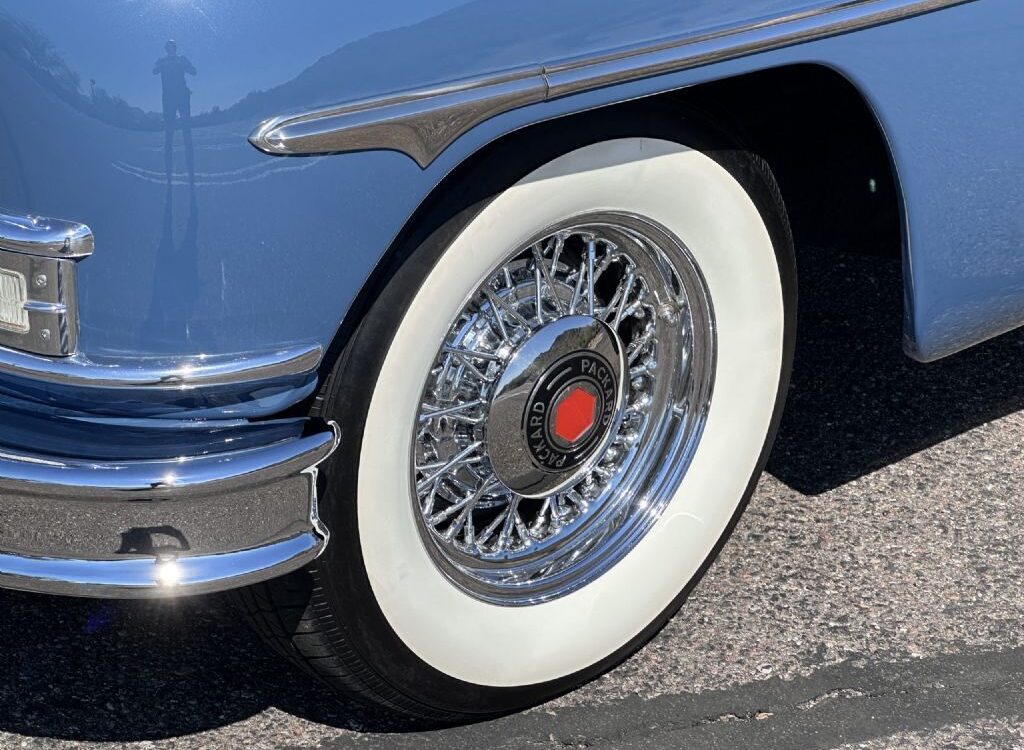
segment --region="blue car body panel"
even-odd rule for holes
[[[677,34],[720,29],[837,3],[790,0],[706,0],[684,4],[653,0],[625,4],[584,0],[545,1],[403,2],[354,10],[336,2],[312,2],[283,20],[270,3],[155,0],[33,3],[1,0],[0,16],[0,206],[87,222],[96,233],[96,254],[80,264],[81,352],[110,363],[142,357],[232,356],[279,347],[330,344],[366,277],[415,209],[448,172],[489,141],[539,120],[765,68],[806,62],[832,67],[854,83],[871,105],[890,144],[903,193],[906,230],[908,350],[919,359],[934,359],[1024,322],[1024,145],[1016,131],[1024,115],[1024,95],[1019,84],[1024,8],[1017,0],[980,0],[877,27],[557,99],[504,113],[468,131],[425,170],[400,153],[380,151],[302,158],[272,158],[251,148],[245,136],[265,117],[457,78],[608,51]],[[168,95],[153,67],[171,37],[197,72],[186,76],[191,93],[191,147],[179,128],[172,134],[169,163],[161,112]],[[272,404],[277,410],[309,394],[308,381]]]

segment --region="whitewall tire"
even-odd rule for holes
[[[657,124],[608,126],[608,136],[557,152],[523,177],[450,215],[437,217],[374,301],[333,377],[325,408],[350,434],[340,456],[329,467],[323,518],[333,534],[328,553],[301,577],[267,586],[261,594],[280,605],[304,605],[286,650],[335,684],[415,716],[447,719],[514,710],[571,688],[630,655],[673,613],[726,539],[763,466],[780,413],[792,354],[794,287],[792,248],[782,204],[767,166],[755,156],[659,119]],[[530,438],[527,412],[544,414],[542,428]],[[595,358],[609,369],[607,381],[588,376]]]

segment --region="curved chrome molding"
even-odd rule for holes
[[[46,257],[74,259],[87,257],[92,254],[94,247],[94,240],[92,232],[88,226],[77,222],[31,215],[12,214],[0,209],[0,249]]]
[[[335,427],[329,431],[268,446],[221,454],[150,461],[105,462],[35,456],[0,450],[0,491],[5,499],[15,495],[30,495],[116,500],[128,495],[133,499],[153,500],[187,496],[191,498],[267,484],[297,474],[319,464],[333,452],[338,442],[338,433]]]
[[[596,56],[557,61],[535,68],[525,68],[347,103],[304,113],[274,117],[261,123],[248,138],[255,148],[272,155],[311,155],[378,149],[401,151],[425,168],[458,137],[487,119],[516,108],[621,83],[679,71],[884,24],[976,0],[835,0],[820,7],[703,34],[687,35]]]
[[[317,515],[317,467],[335,451],[340,437],[337,424],[310,423],[313,434],[256,449],[163,461],[92,462],[0,452],[0,586],[46,593],[100,597],[143,597],[210,592],[243,586],[287,573],[311,561],[323,551],[330,537]]]
[[[190,556],[176,559],[136,558],[117,560],[76,560],[0,553],[0,587],[57,595],[105,598],[141,598],[208,593],[247,586],[290,572],[316,559],[325,547],[325,539],[312,532],[303,532],[292,537],[260,547],[228,553]]]
[[[540,68],[531,68],[443,84],[439,86],[370,99],[299,115],[276,117],[263,121],[249,137],[250,142],[261,151],[277,155],[313,154],[382,148],[404,152],[424,168],[458,136],[487,119],[508,110],[543,100],[546,94],[546,85]]]
[[[175,390],[260,382],[312,373],[318,368],[323,356],[323,348],[318,345],[303,345],[262,352],[251,352],[235,355],[198,356],[179,360],[137,358],[104,362],[94,361],[80,354],[58,360],[33,355],[0,347],[0,373],[38,381],[76,387],[162,389]]]

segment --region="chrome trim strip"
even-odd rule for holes
[[[77,222],[31,215],[8,213],[0,208],[0,249],[53,258],[77,259],[89,256],[94,250],[94,240],[92,232],[88,226]]]
[[[26,495],[83,499],[119,500],[128,495],[133,499],[153,500],[186,496],[192,498],[266,484],[300,473],[326,459],[338,445],[338,431],[336,427],[329,431],[268,446],[221,454],[150,461],[109,462],[36,456],[0,450],[0,492],[5,497]]]
[[[0,346],[0,373],[38,381],[76,387],[153,389],[174,390],[252,383],[313,373],[319,366],[323,356],[323,348],[319,345],[301,345],[263,352],[250,352],[234,355],[199,356],[183,359],[138,358],[121,360],[94,361],[81,354],[57,360],[17,351]]]
[[[310,423],[321,431],[290,441],[234,453],[145,462],[93,462],[8,453],[0,453],[0,586],[45,593],[100,597],[144,597],[211,592],[242,586],[287,573],[317,558],[330,539],[318,516],[317,467],[337,449],[341,434],[336,424]]]
[[[312,532],[303,532],[293,537],[260,547],[227,553],[183,557],[175,560],[161,560],[153,558],[132,558],[120,560],[81,560],[27,556],[0,553],[0,587],[55,595],[106,598],[141,598],[208,593],[248,586],[293,571],[317,558],[325,546],[325,539]]]
[[[255,148],[272,155],[312,155],[378,149],[401,151],[425,168],[456,139],[481,122],[512,109],[617,84],[688,69],[888,23],[976,0],[844,0],[821,7],[702,34],[685,35],[596,56],[556,61],[547,64],[350,102],[310,112],[273,117],[262,122],[248,138]]]

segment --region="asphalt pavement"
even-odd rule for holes
[[[730,543],[681,611],[653,641],[626,663],[594,683],[544,706],[491,722],[428,732],[409,731],[400,721],[337,700],[264,648],[238,615],[218,596],[162,602],[102,602],[0,592],[0,748],[486,748],[1024,748],[1024,512],[1024,333],[1015,332],[935,364],[917,364],[901,354],[901,291],[896,260],[808,251],[802,261],[801,337],[787,415],[767,472]]]

